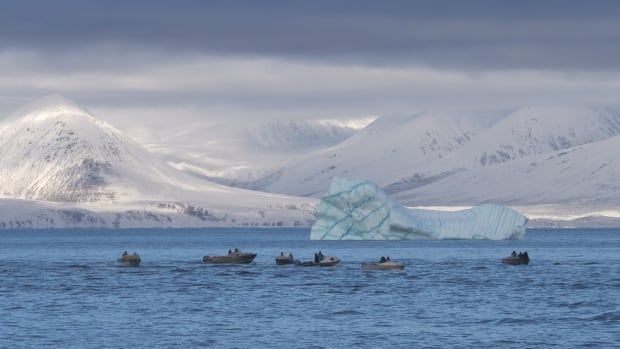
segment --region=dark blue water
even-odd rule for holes
[[[0,231],[0,347],[70,347],[89,348],[112,347],[298,347],[302,348],[385,347],[467,347],[484,348],[513,347],[620,347],[620,230],[533,230],[522,241],[466,241],[328,242],[308,241],[306,230],[177,230],[69,231]],[[317,249],[344,260],[336,268],[277,267],[273,259],[281,251],[292,251],[296,257],[311,258]],[[224,253],[232,246],[259,253],[253,264],[244,266],[208,266],[201,264],[202,255]],[[408,264],[404,271],[361,271],[360,262],[377,259],[384,254]],[[528,250],[532,261],[530,266],[503,266],[498,260],[513,250]],[[144,264],[137,268],[117,266],[115,260],[124,249],[140,252]]]

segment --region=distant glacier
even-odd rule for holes
[[[525,234],[527,218],[512,209],[500,205],[484,204],[465,210],[450,212],[407,208],[395,202],[373,182],[338,177],[333,180],[329,191],[320,201],[317,211],[317,220],[312,228],[310,236],[312,240],[387,240],[410,239],[521,239]]]

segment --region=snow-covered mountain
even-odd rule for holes
[[[332,178],[338,176],[350,176],[383,183],[400,174],[404,176],[413,170],[424,167],[427,163],[444,158],[469,142],[474,134],[485,127],[468,119],[459,119],[444,117],[429,113],[419,113],[411,116],[399,116],[381,117],[351,137],[332,147],[320,150],[300,158],[288,165],[254,183],[252,187],[261,190],[309,196],[320,196],[329,186]]]
[[[381,183],[391,194],[427,185],[433,182],[467,170],[499,164],[513,160],[560,150],[600,141],[620,134],[620,109],[587,107],[525,107],[517,110],[492,126],[481,132],[463,147],[446,158],[429,163],[422,167],[409,169],[409,175],[395,174],[389,179]]]
[[[157,136],[157,142],[150,142],[146,144],[147,149],[160,156],[171,165],[179,170],[225,184],[243,186],[271,172],[283,164],[289,162],[303,154],[325,148],[341,142],[355,133],[357,129],[348,125],[329,121],[296,121],[276,120],[240,122],[234,120],[229,122],[221,122],[214,125],[199,124],[195,125],[183,125]]]
[[[411,206],[435,206],[464,207],[490,202],[508,205],[544,224],[555,221],[603,222],[605,217],[620,217],[620,166],[616,154],[620,141],[620,109],[603,107],[530,107],[484,115],[476,113],[450,115],[427,113],[379,118],[360,130],[332,122],[294,122],[270,121],[222,124],[198,127],[184,125],[164,131],[144,147],[105,122],[95,118],[87,111],[59,97],[51,97],[24,110],[20,114],[0,125],[0,227],[68,227],[285,226],[310,225],[317,200],[285,195],[322,196],[336,175],[375,181],[397,200]]]
[[[532,217],[539,217],[540,221],[577,219],[590,222],[603,220],[589,218],[600,214],[613,216],[618,214],[620,170],[616,168],[616,150],[620,144],[620,109],[608,107],[547,106],[519,108],[492,122],[478,124],[469,122],[476,118],[442,117],[427,113],[417,114],[411,117],[381,118],[341,143],[329,148],[312,153],[284,166],[278,171],[256,182],[256,188],[274,192],[313,196],[319,196],[326,190],[333,176],[345,176],[376,181],[391,195],[399,201],[412,206],[466,207],[484,203],[496,203],[509,205]]]
[[[384,187],[388,193],[398,193],[424,186],[467,170],[491,166],[518,159],[600,141],[620,134],[620,110],[606,107],[561,107],[524,107],[506,114],[497,121],[497,116],[489,122],[473,122],[481,119],[475,114],[446,117],[427,113],[421,113],[406,117],[382,117],[339,144],[299,158],[268,175],[254,182],[252,188],[273,192],[310,196],[320,196],[329,186],[331,179],[335,176],[348,176],[375,181]]]
[[[609,108],[563,107],[526,107],[517,110],[490,128],[482,132],[465,147],[453,155],[454,160],[461,160],[463,167],[482,166],[487,166],[536,154],[559,150],[603,140],[616,135],[620,133],[620,110]]]
[[[548,152],[501,163],[493,166],[482,166],[463,171],[429,184],[395,194],[396,198],[410,205],[427,205],[431,203],[454,206],[493,202],[516,206],[527,205],[554,205],[607,208],[620,206],[620,157],[616,154],[620,146],[620,136],[615,136],[601,141],[552,152]]]
[[[6,123],[0,127],[0,196],[5,200],[13,200],[11,206],[22,207],[27,203],[40,209],[40,213],[29,218],[32,225],[47,224],[62,226],[71,222],[72,215],[62,214],[58,217],[57,212],[91,212],[85,215],[98,218],[82,220],[78,226],[98,223],[107,226],[118,226],[124,217],[133,222],[124,226],[152,226],[261,225],[307,225],[313,218],[313,200],[261,193],[221,185],[178,171],[164,162],[108,124],[95,118],[85,110],[59,97],[52,97],[35,104],[19,118]],[[21,210],[4,210],[0,216],[0,226],[9,224]],[[17,205],[15,199],[23,200]]]
[[[146,151],[108,124],[94,118],[84,110],[68,103],[35,109],[24,117],[6,126],[0,134],[0,156],[2,163],[0,170],[0,194],[4,196],[36,200],[63,201],[97,201],[121,199],[139,192],[147,196],[150,188],[159,183],[177,183],[176,173],[156,160]]]

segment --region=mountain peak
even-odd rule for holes
[[[61,96],[52,95],[32,103],[21,111],[21,118],[7,124],[0,131],[0,156],[3,160],[3,167],[0,171],[0,176],[5,179],[0,184],[0,195],[30,199],[41,199],[53,201],[97,201],[115,198],[114,192],[110,187],[116,178],[124,178],[123,174],[133,173],[136,166],[144,162],[157,166],[147,152],[104,121],[98,120],[85,110]]]
[[[57,118],[68,119],[74,117],[85,118],[90,120],[94,120],[94,118],[88,111],[72,101],[58,94],[53,94],[33,101],[16,113],[19,117],[25,121],[34,122],[39,122]]]
[[[19,133],[31,133],[31,136],[38,137],[37,130],[47,130],[54,128],[58,133],[62,129],[63,131],[82,138],[90,138],[94,134],[98,134],[103,133],[107,134],[120,135],[121,132],[106,122],[95,117],[84,108],[64,97],[57,94],[53,94],[33,101],[17,111],[2,124],[0,128],[0,141],[3,139]]]

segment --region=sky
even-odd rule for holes
[[[389,114],[411,114],[421,111],[505,109],[537,104],[617,104],[620,80],[620,2],[614,1],[292,1],[175,1],[9,0],[0,2],[0,118],[33,99],[53,93],[64,95],[118,126],[147,132],[171,125],[274,118],[351,120]]]

